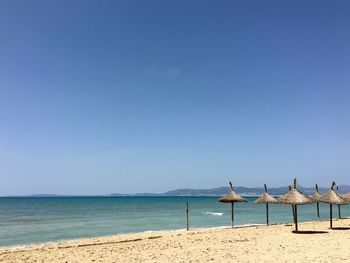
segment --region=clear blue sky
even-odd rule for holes
[[[161,192],[181,187],[204,188],[226,185],[229,179],[236,185],[257,186],[267,183],[271,186],[287,185],[297,176],[301,185],[312,186],[316,183],[326,186],[334,179],[340,184],[350,184],[350,1],[84,1],[26,1],[2,0],[0,7],[0,195],[43,193],[72,194],[96,194],[146,192]]]

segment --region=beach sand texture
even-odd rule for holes
[[[72,241],[67,241],[49,244],[35,245],[23,248],[6,248],[0,250],[0,262],[67,262],[71,263],[78,262],[194,262],[350,262],[350,228],[350,219],[334,220],[334,226],[344,229],[329,230],[329,221],[300,223],[299,231],[325,231],[323,232],[293,234],[294,225],[279,225],[229,229],[213,229],[185,231],[175,231],[131,234]]]

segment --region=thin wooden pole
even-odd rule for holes
[[[186,203],[186,229],[188,232],[189,228],[189,206],[187,201]]]
[[[319,205],[319,202],[315,203],[317,204],[317,216],[320,221]],[[316,193],[319,193],[319,189],[317,184],[315,185],[316,191]]]
[[[341,219],[341,212],[340,209],[341,211],[340,206],[338,203],[338,218]],[[338,194],[341,194],[339,192],[339,188],[337,185],[336,189]]]
[[[295,216],[294,205],[292,205],[292,209],[293,219],[295,223]],[[290,192],[292,188],[290,187],[292,186],[289,186],[289,190]]]
[[[231,225],[233,229],[234,226],[234,202],[231,202]]]
[[[332,204],[330,204],[330,228],[332,229],[333,228],[332,223],[332,216],[333,218],[332,213]]]
[[[269,207],[267,202],[266,204],[266,222],[268,226],[269,224]]]
[[[298,226],[297,211],[297,205],[295,205],[295,231],[298,232]]]

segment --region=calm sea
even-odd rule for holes
[[[83,238],[125,233],[162,230],[184,229],[186,221],[185,213],[186,201],[189,201],[189,208],[190,228],[230,226],[230,204],[219,203],[217,197],[50,197],[46,198],[22,197],[15,198],[0,198],[0,246],[9,246],[61,240]],[[249,203],[235,204],[235,225],[258,224],[265,224],[265,205],[253,205],[254,197],[248,197]],[[270,223],[283,223],[292,222],[291,207],[280,205],[270,205]],[[298,213],[299,221],[316,220],[316,204],[300,206]],[[329,206],[325,204],[320,204],[321,218],[327,219],[329,215]],[[350,208],[348,205],[341,207],[343,216],[350,216]],[[337,207],[333,207],[334,218],[338,215]]]

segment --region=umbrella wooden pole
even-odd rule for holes
[[[267,202],[266,204],[266,222],[268,226],[269,224],[269,207]]]
[[[332,229],[333,228],[332,223],[332,204],[330,204],[330,228]]]
[[[187,201],[186,203],[186,229],[188,232],[189,228],[189,206]]]
[[[295,205],[295,231],[298,232],[298,227],[297,212],[297,205]]]
[[[341,219],[341,213],[340,208],[340,204],[338,204],[338,218]],[[339,192],[339,188],[337,185],[336,189],[338,194],[341,194]]]
[[[231,206],[231,226],[233,229],[234,225],[234,204],[232,201]]]
[[[317,208],[317,216],[320,221],[319,203],[320,202],[316,202]],[[316,187],[316,191],[315,195],[316,197],[318,193],[319,195],[319,191],[317,183],[315,186]]]
[[[292,205],[292,209],[293,219],[295,223],[295,214],[294,205]]]

